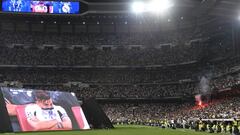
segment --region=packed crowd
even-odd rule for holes
[[[11,65],[45,65],[68,66],[116,66],[120,65],[131,66],[139,66],[156,65],[177,64],[185,62],[191,62],[197,60],[199,55],[199,50],[187,46],[179,48],[175,47],[167,49],[158,49],[152,48],[136,50],[132,49],[116,48],[118,49],[106,51],[95,48],[90,48],[86,50],[73,49],[61,48],[57,49],[49,48],[42,49],[34,48],[30,48],[26,49],[22,48],[1,48],[0,55],[0,64]]]
[[[193,34],[187,34],[173,35],[173,33],[154,33],[150,34],[142,33],[128,33],[120,34],[122,33],[108,34],[94,34],[92,33],[76,35],[66,34],[63,35],[54,33],[41,33],[19,32],[2,31],[0,34],[0,44],[1,48],[0,53],[0,64],[17,65],[40,65],[85,66],[117,66],[121,65],[134,66],[161,65],[172,64],[176,64],[201,60],[203,58],[209,57],[208,59],[216,58],[224,53],[227,56],[232,54],[227,42],[220,46],[218,45],[208,46],[207,43],[194,43],[187,45],[184,43],[191,39]],[[1,47],[11,45],[13,44],[20,44],[32,47],[29,48],[7,48]],[[72,45],[86,45],[88,49],[69,49],[65,47]],[[97,47],[103,45],[119,46],[115,49],[109,50],[102,50]],[[39,49],[37,48],[43,45],[54,45],[61,48],[55,49],[51,48]],[[144,49],[126,49],[128,45],[142,45]],[[160,49],[152,48],[153,45],[162,48]],[[179,41],[179,40],[185,38],[189,40]]]
[[[156,104],[105,104],[102,106],[104,111],[113,123],[118,123],[125,122],[123,123],[134,122],[139,122],[143,123],[145,122],[162,120],[167,119],[173,119],[166,116],[171,113],[168,112],[174,113],[175,114],[181,110],[183,111],[185,109],[191,106],[190,104],[184,104],[158,103]]]
[[[238,108],[240,107],[240,99],[239,97],[235,97],[235,98],[220,100],[212,102],[207,105],[203,106],[198,106],[193,103],[189,102],[190,103],[168,103],[146,104],[104,104],[103,107],[104,110],[112,122],[116,123],[120,123],[122,122],[126,123],[131,122],[138,122],[142,123],[146,122],[147,123],[150,121],[158,121],[167,119],[168,120],[173,120],[180,121],[184,120],[187,121],[201,118],[204,119],[225,119],[240,118],[240,112]]]
[[[193,95],[194,91],[195,85],[191,83],[187,83],[189,84],[161,85],[128,85],[108,86],[98,86],[94,88],[85,88],[78,90],[77,95],[80,97],[87,97],[106,98],[152,98],[171,97],[176,97],[189,96]]]
[[[109,34],[103,33],[62,34],[50,33],[18,32],[0,31],[0,65],[12,65],[37,66],[41,65],[60,66],[70,66],[64,70],[56,68],[46,70],[29,68],[25,69],[19,68],[13,69],[4,69],[0,71],[0,82],[9,81],[16,81],[23,83],[23,87],[28,88],[69,91],[74,92],[79,99],[92,97],[109,99],[114,98],[124,99],[128,98],[137,99],[160,99],[164,97],[179,97],[183,98],[192,97],[197,94],[205,94],[206,91],[214,92],[231,90],[233,87],[240,86],[240,58],[232,56],[233,52],[231,44],[232,38],[230,33],[218,29],[214,33],[215,37],[210,34],[207,30],[205,36],[200,28],[195,30],[187,31],[179,30],[178,32],[136,33],[114,33]],[[234,98],[219,100],[203,105],[196,106],[195,102],[173,103],[120,103],[122,104],[111,103],[103,104],[103,109],[113,123],[161,123],[162,120],[172,121],[173,120],[180,124],[184,125],[188,120],[196,118],[211,119],[240,117],[240,97],[234,97]],[[144,69],[130,69],[131,66],[144,66],[149,67]],[[85,48],[69,48],[73,45],[83,45],[88,46]],[[74,66],[90,66],[87,69],[81,68],[75,71]],[[99,49],[104,45],[110,45],[114,48],[108,49]],[[133,47],[130,50],[129,45],[142,45],[143,48]],[[114,66],[118,68],[109,70],[106,66]],[[216,33],[224,33],[223,37],[218,37]],[[163,65],[163,68],[153,68],[156,66]],[[44,47],[41,45],[51,45],[54,47]],[[190,66],[185,64],[190,62],[194,63]],[[121,69],[120,66],[126,66],[126,69]],[[101,65],[103,68],[93,68]],[[228,27],[227,31],[232,32]],[[15,47],[8,47],[15,44]],[[200,80],[204,80],[202,84]]]
[[[152,45],[162,43],[174,43],[178,40],[180,39],[184,41],[187,41],[193,39],[202,37],[204,35],[200,35],[196,36],[198,34],[193,34],[193,32],[188,30],[187,30],[179,32],[179,31],[160,32],[142,33],[132,32],[134,33],[86,33],[79,33],[75,34],[71,33],[64,33],[60,34],[56,32],[44,32],[46,33],[40,32],[24,32],[2,31],[0,32],[1,38],[0,36],[0,41],[5,44],[27,44],[27,45],[31,44],[40,45],[44,44],[55,45],[97,45],[95,46],[102,45]],[[200,32],[195,32],[198,33],[202,33]]]
[[[189,97],[194,95],[195,91],[195,85],[191,83],[187,84],[183,84],[167,85],[138,85],[140,86],[134,85],[91,85],[88,87],[81,88],[72,86],[71,88],[67,86],[59,85],[25,85],[24,88],[27,88],[42,89],[63,91],[74,92],[79,99],[81,99],[85,98],[85,99],[94,97],[95,98],[110,98],[108,99],[117,98],[125,99],[129,98],[140,99],[138,98],[153,99],[157,99],[165,97]]]
[[[214,90],[221,90],[233,87],[233,86],[238,85],[240,84],[240,76],[239,76],[240,74],[235,74],[237,75],[227,76],[215,79],[210,82],[211,89]]]
[[[34,70],[25,69],[19,70],[11,70],[7,69],[0,71],[1,77],[0,75],[1,82],[7,81],[10,82],[18,81],[22,83],[24,87],[30,87],[46,89],[71,91],[76,92],[79,98],[87,97],[108,98],[152,98],[186,96],[190,96],[199,93],[205,94],[211,92],[216,92],[220,90],[229,89],[239,84],[240,82],[239,70],[233,70],[231,69],[240,63],[237,62],[232,64],[221,62],[212,66],[216,66],[209,71],[216,69],[217,72],[210,72],[207,77],[203,76],[201,72],[204,69],[198,69],[199,67],[190,66],[179,68],[173,68],[153,70],[141,69],[136,70],[126,69],[111,70],[105,69],[97,70],[93,69],[73,70],[58,70],[52,69],[46,70],[42,69]],[[203,84],[202,82],[202,78],[206,78]],[[228,64],[230,65],[230,67],[224,66]]]
[[[184,46],[186,40],[191,40],[192,36],[181,34],[182,35],[161,34],[157,33],[149,34],[138,33],[130,34],[102,34],[58,35],[53,33],[45,34],[40,33],[14,32],[0,32],[0,39],[1,46],[0,55],[0,65],[14,65],[37,66],[41,65],[62,66],[89,66],[89,69],[79,69],[83,71],[71,69],[63,70],[48,69],[50,70],[36,69],[38,70],[27,69],[13,70],[7,69],[0,71],[0,76],[1,82],[8,81],[18,81],[23,83],[23,87],[53,90],[59,90],[75,92],[79,99],[92,97],[101,98],[141,98],[158,99],[164,97],[190,97],[200,93],[203,94],[207,91],[214,92],[232,88],[240,84],[240,61],[239,57],[232,57],[228,47],[228,41],[223,41],[219,44],[209,46],[198,42]],[[184,103],[128,104],[104,104],[103,108],[113,123],[145,123],[158,122],[161,120],[175,120],[180,123],[188,120],[192,118],[227,118],[240,117],[239,106],[240,108],[240,98],[236,97],[231,99],[223,100],[211,103],[202,107],[196,107],[195,103]],[[149,69],[122,69],[118,67],[123,66],[150,66]],[[87,45],[88,49],[67,48],[66,45]],[[19,47],[10,48],[5,46],[15,44],[31,45],[31,48]],[[115,66],[120,69],[115,70],[106,68],[100,69],[90,69],[99,66]],[[108,45],[119,46],[114,49],[98,49],[102,45]],[[171,43],[159,49],[145,46],[154,46],[166,43]],[[47,47],[40,49],[39,45],[58,45],[60,48]],[[127,48],[128,45],[142,45],[146,48]],[[84,84],[78,85],[67,84],[70,82],[79,82]],[[157,65],[164,65],[159,69],[153,67]],[[183,63],[194,62],[191,66]],[[202,86],[201,82],[203,77],[205,80]],[[223,58],[219,57],[225,54]],[[179,40],[184,37],[184,40]],[[208,89],[205,89],[206,84]],[[170,67],[163,67],[166,65]],[[180,68],[174,66],[181,66]]]
[[[4,70],[0,71],[1,81],[19,81],[23,83],[31,83],[54,84],[58,83],[79,82],[93,84],[99,83],[102,84],[129,84],[156,83],[177,82],[182,79],[188,79],[193,80],[197,78],[197,73],[193,71],[187,71],[184,69],[176,69],[168,70],[162,69],[154,70],[138,69],[134,70],[130,69],[101,69],[97,70],[93,69],[67,70],[58,70],[52,69],[44,70],[46,69],[38,70],[28,70]]]
[[[87,98],[91,97],[100,98],[150,98],[173,97],[189,97],[193,96],[197,94],[216,93],[219,91],[223,91],[230,90],[240,84],[239,74],[236,74],[232,76],[229,75],[228,78],[223,77],[221,78],[217,78],[218,82],[214,80],[210,81],[209,84],[202,84],[198,82],[184,82],[162,83],[142,83],[137,84],[125,83],[115,83],[117,84],[111,83],[85,83],[65,85],[61,83],[48,84],[28,83],[24,84],[24,87],[40,89],[39,88],[43,89],[58,90],[75,92],[78,98]],[[208,85],[208,89],[203,89],[206,87],[201,85]]]

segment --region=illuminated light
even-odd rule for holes
[[[71,92],[72,95],[75,96],[76,96],[75,93]]]
[[[143,2],[134,2],[132,5],[132,11],[135,13],[140,13],[144,12],[145,8],[145,6]]]
[[[154,0],[150,2],[147,6],[147,10],[154,13],[158,13],[157,14],[166,12],[168,9],[174,6],[172,2],[169,0]]]
[[[174,6],[174,2],[173,4],[172,0],[152,0],[148,2],[145,2],[137,1],[132,4],[132,10],[133,12],[138,14],[141,13],[146,12],[150,12],[158,14],[164,13],[165,12],[170,8]]]
[[[199,101],[198,105],[201,106],[202,106],[202,101]]]

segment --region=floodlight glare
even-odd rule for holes
[[[157,13],[163,13],[169,9],[169,8],[173,7],[173,3],[169,0],[152,0],[148,5],[148,9],[150,12]]]
[[[145,7],[143,2],[135,2],[132,4],[132,8],[133,12],[137,13],[141,13],[144,12]]]

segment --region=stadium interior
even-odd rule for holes
[[[44,13],[27,13],[20,11],[4,11],[0,11],[0,86],[6,87],[74,92],[79,101],[83,102],[89,99],[95,99],[114,125],[143,125],[176,129],[188,129],[213,133],[239,134],[240,126],[240,7],[240,0],[130,0],[79,0],[80,8],[78,14],[51,14],[49,9]],[[98,128],[90,123],[90,128]]]

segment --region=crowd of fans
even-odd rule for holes
[[[42,69],[34,70],[25,69],[19,70],[11,70],[7,69],[1,71],[1,82],[7,81],[10,82],[18,81],[22,83],[24,87],[29,87],[58,90],[64,90],[76,92],[79,98],[87,97],[108,98],[157,98],[166,97],[191,96],[198,93],[215,92],[220,90],[229,89],[240,83],[239,69],[235,68],[239,63],[230,64],[229,62],[220,62],[219,64],[215,64],[213,68],[208,71],[215,70],[218,72],[210,72],[206,77],[199,71],[203,71],[197,67],[192,66],[190,67],[174,68],[151,70],[153,69],[138,69],[134,70],[128,69],[114,69],[110,70],[106,69],[97,70],[93,69],[73,70],[57,70],[53,69],[47,70]],[[201,83],[202,78],[205,78],[205,83]],[[229,63],[230,67],[224,66]],[[187,69],[191,67],[191,71]]]
[[[236,85],[240,84],[240,78],[239,74],[235,74],[237,75],[227,76],[215,79],[210,82],[211,89],[216,90],[221,90],[233,87],[235,85]]]
[[[198,59],[199,50],[193,48],[188,46],[179,48],[175,47],[167,49],[157,49],[153,48],[141,49],[130,49],[118,48],[114,50],[105,51],[93,47],[86,50],[73,49],[63,48],[56,49],[50,48],[41,49],[35,48],[30,48],[26,49],[22,48],[1,48],[0,54],[0,64],[13,65],[45,65],[68,66],[116,66],[120,65],[131,66],[136,66],[157,65],[176,64],[195,61]]]
[[[42,89],[63,91],[74,92],[79,99],[90,98],[94,97],[95,98],[102,98],[111,99],[115,98],[122,99],[126,99],[130,98],[137,99],[141,98],[150,99],[157,99],[165,97],[171,98],[172,97],[180,97],[178,98],[185,97],[189,97],[194,95],[196,86],[192,83],[187,84],[163,85],[164,86],[157,84],[152,86],[150,85],[103,85],[105,86],[99,85],[91,86],[82,88],[74,86],[68,87],[69,86],[57,85],[35,85],[37,86],[31,85],[27,85],[23,87],[27,88]]]
[[[188,31],[187,30],[179,32],[175,31],[163,32],[139,33],[134,32],[132,33],[86,33],[81,33],[77,34],[69,33],[65,33],[59,34],[55,32],[50,32],[52,33],[47,32],[43,33],[44,32],[27,32],[1,31],[0,34],[1,36],[0,41],[4,43],[5,44],[27,44],[27,45],[31,44],[40,45],[44,44],[53,45],[108,45],[150,45],[162,43],[174,43],[178,41],[180,39],[186,41],[193,39],[202,37],[204,35],[199,35],[195,34],[194,35],[192,31]],[[194,32],[195,33],[201,33],[199,32]]]
[[[240,113],[239,109],[240,105],[240,99],[239,97],[235,97],[235,98],[220,100],[212,102],[204,106],[199,106],[193,103],[169,103],[135,104],[105,104],[103,105],[103,109],[113,123],[141,123],[158,122],[162,120],[174,120],[179,121],[180,124],[183,120],[188,121],[201,118],[202,119],[227,119],[240,118]]]
[[[78,91],[79,94],[77,95],[80,97],[91,97],[91,96],[99,98],[155,98],[168,97],[189,96],[193,95],[195,85],[191,83],[187,84],[183,84],[167,85],[142,85],[136,86],[137,85],[132,85],[108,86],[98,86],[95,88],[84,88]]]
[[[179,104],[173,103],[175,104],[169,103],[159,103],[155,104],[107,104],[103,105],[103,109],[106,113],[107,115],[113,123],[128,122],[146,122],[160,120],[169,119],[173,119],[166,116],[169,114],[175,114],[178,112],[180,112],[189,107],[190,109],[191,105],[189,104]]]
[[[21,45],[31,47],[29,48],[22,47],[13,48],[1,47],[0,54],[0,64],[15,65],[39,65],[84,66],[117,66],[121,65],[134,66],[161,65],[172,64],[176,64],[201,60],[202,58],[211,57],[207,59],[215,58],[225,53],[225,56],[231,55],[227,44],[222,46],[216,45],[212,46],[208,46],[208,43],[194,42],[187,45],[185,39],[184,42],[178,40],[185,38],[190,40],[192,34],[184,34],[176,35],[172,33],[156,33],[148,34],[144,33],[120,34],[122,33],[114,34],[94,34],[92,33],[76,35],[66,34],[61,35],[54,33],[41,33],[19,32],[2,31],[0,34],[0,45],[2,46]],[[87,49],[72,49],[66,48],[72,45],[85,45]],[[107,45],[116,46],[111,50],[103,50],[98,47],[103,45]],[[59,49],[48,47],[44,49],[39,49],[44,45],[53,45]],[[128,45],[143,45],[139,48],[129,49]],[[168,38],[171,37],[170,40],[163,40]],[[158,48],[151,48],[154,46]]]
[[[136,84],[128,83],[90,83],[78,83],[74,82],[69,84],[69,83],[64,84],[60,83],[23,83],[24,87],[33,88],[37,88],[55,90],[59,90],[75,92],[79,98],[87,98],[91,97],[102,98],[151,98],[174,97],[189,97],[193,96],[197,94],[216,93],[219,91],[223,91],[230,90],[236,86],[240,84],[239,74],[232,75],[228,75],[228,77],[223,76],[223,77],[214,79],[209,81],[210,83],[202,84],[197,81],[186,82],[182,82],[148,83],[140,83]],[[201,85],[208,85],[206,87]]]
[[[15,65],[30,66],[30,68],[17,70],[7,69],[0,71],[0,76],[1,82],[8,81],[17,81],[23,83],[23,87],[42,89],[70,91],[75,93],[79,99],[92,97],[109,99],[114,98],[118,98],[125,99],[129,98],[138,99],[159,99],[165,97],[191,97],[197,94],[203,94],[229,90],[236,86],[240,85],[240,61],[239,57],[233,57],[227,48],[216,46],[211,48],[203,44],[197,43],[186,45],[178,39],[184,38],[190,40],[192,37],[175,35],[171,37],[167,34],[163,36],[160,34],[105,34],[61,35],[54,34],[1,32],[0,37],[1,48],[0,53],[0,65],[7,65],[11,66]],[[170,120],[175,120],[181,122],[194,118],[202,118],[206,119],[213,118],[225,118],[240,117],[239,106],[240,108],[240,98],[237,97],[222,101],[212,102],[205,106],[196,107],[195,103],[181,103],[121,104],[106,104],[102,107],[113,123],[129,122],[133,123],[137,122],[142,123],[161,120],[165,119]],[[68,45],[87,45],[88,49],[73,48],[65,47]],[[119,47],[112,49],[98,49],[102,45],[111,45]],[[162,42],[171,44],[159,48],[147,47],[161,44]],[[127,45],[144,45],[144,48],[137,48],[128,49]],[[57,45],[61,48],[47,47],[40,49],[42,44],[49,45]],[[45,65],[48,70],[40,69],[32,69],[34,66]],[[63,69],[53,68],[50,66],[69,66],[70,68]],[[21,44],[24,46],[9,47],[5,47],[12,44]],[[130,66],[146,66],[139,69],[131,69]],[[118,67],[115,69],[107,68],[109,65]],[[225,53],[225,57],[217,57],[223,55],[220,53]],[[83,66],[76,70],[74,67]],[[26,45],[33,45],[30,47],[23,47]],[[204,79],[203,83],[200,82]]]
[[[5,70],[0,71],[1,77],[1,81],[19,81],[23,83],[33,83],[52,84],[56,83],[79,82],[92,84],[93,83],[98,83],[105,84],[103,83],[118,84],[127,84],[150,83],[160,83],[173,82],[177,82],[182,79],[192,79],[197,78],[196,72],[192,71],[187,71],[183,69],[177,69],[167,70],[161,69],[155,70],[135,69],[137,70],[127,69],[103,69],[99,70],[89,69],[81,69],[76,71],[72,70],[66,70],[68,71],[61,70],[57,71],[53,69],[46,70],[9,70],[5,71]]]
[[[64,90],[76,92],[79,98],[87,97],[108,98],[153,98],[185,96],[191,96],[198,93],[213,92],[226,89],[230,89],[240,83],[239,69],[237,68],[239,64],[238,58],[231,61],[221,61],[215,64],[211,64],[205,69],[198,66],[182,66],[179,68],[170,67],[166,69],[159,69],[155,70],[151,69],[134,69],[136,70],[128,69],[105,69],[97,70],[93,69],[73,70],[57,70],[53,69],[47,70],[42,69],[36,70],[23,69],[21,70],[3,70],[0,72],[1,76],[1,82],[8,81],[18,81],[24,84],[23,86],[46,89],[60,90]],[[201,70],[207,70],[210,72],[206,76],[207,83],[202,84],[201,80],[204,76]],[[74,84],[74,82],[81,83],[81,85],[77,84]]]

